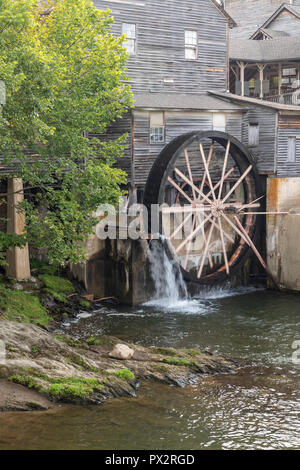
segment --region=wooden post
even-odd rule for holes
[[[282,75],[282,66],[281,61],[278,65],[278,94],[280,97],[281,93],[281,89]]]
[[[22,179],[13,177],[8,180],[7,215],[7,233],[23,234],[25,227],[25,212],[18,212],[18,205],[24,200],[23,185]],[[7,276],[19,280],[28,280],[31,276],[30,269],[28,244],[21,248],[15,247],[7,251],[6,258],[8,265],[6,271]]]
[[[260,97],[262,100],[264,96],[263,89],[264,72],[265,65],[261,64],[258,64],[260,81]]]
[[[245,63],[243,62],[238,62],[238,65],[240,69],[240,73],[241,89],[241,96],[245,96]]]

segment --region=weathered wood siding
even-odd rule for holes
[[[201,93],[205,92],[209,89],[225,89],[227,76],[226,49],[226,32],[227,20],[210,0],[190,0],[186,2],[179,0],[162,1],[158,0],[143,0],[137,1],[121,0],[94,0],[95,5],[101,9],[111,9],[115,20],[113,27],[113,33],[120,37],[122,30],[122,23],[131,23],[137,25],[137,54],[131,56],[128,62],[128,74],[132,79],[131,85],[134,91],[148,92],[152,90],[166,92]],[[185,60],[185,30],[196,30],[198,34],[198,60]],[[166,85],[163,80],[167,78],[175,81],[171,84]]]
[[[289,177],[300,176],[300,113],[299,116],[285,115],[284,116],[280,115],[278,121],[278,148],[277,171],[277,177]],[[297,137],[296,142],[296,162],[288,162],[288,137]],[[299,192],[300,194],[300,187]]]
[[[145,185],[150,170],[157,157],[166,144],[178,136],[191,131],[204,131],[213,129],[213,114],[201,112],[173,112],[169,111],[165,113],[166,133],[166,141],[162,144],[149,144],[149,112],[145,111],[140,111],[134,110],[134,156],[135,182],[137,186],[141,187]],[[226,131],[235,137],[241,140],[242,121],[242,117],[241,113],[227,113],[227,122]]]
[[[261,106],[255,106],[246,104],[249,109],[248,113],[244,115],[242,126],[242,143],[248,147],[254,158],[257,164],[258,170],[263,173],[268,173],[273,174],[276,170],[276,140],[277,118],[277,112],[276,110]],[[259,145],[257,146],[249,147],[249,124],[259,124]]]
[[[117,139],[127,133],[127,139],[125,143],[125,149],[124,156],[120,157],[117,161],[115,166],[125,171],[128,175],[128,182],[131,178],[132,166],[132,128],[131,119],[132,121],[131,113],[128,113],[127,115],[113,123],[108,129],[106,133],[102,135],[98,134],[89,133],[89,138],[97,138],[103,141],[108,141]]]

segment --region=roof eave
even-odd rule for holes
[[[261,27],[263,29],[270,25],[278,16],[283,10],[289,11],[291,13],[300,19],[300,14],[292,8],[292,5],[284,4],[282,4],[270,17]]]
[[[228,21],[230,27],[233,28],[238,26],[234,19],[230,16],[224,8],[215,0],[210,0],[214,5]]]

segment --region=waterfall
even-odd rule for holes
[[[153,240],[151,244],[150,257],[149,255],[150,261],[151,275],[153,279],[155,287],[155,295],[151,303],[154,304],[159,304],[166,307],[171,306],[175,306],[181,301],[189,298],[186,286],[179,265],[175,259],[170,259],[167,252],[166,241],[162,236],[159,240]]]

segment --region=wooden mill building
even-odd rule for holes
[[[102,9],[110,8],[114,19],[113,32],[117,35],[126,34],[128,39],[124,44],[129,54],[128,70],[135,99],[135,109],[110,128],[106,137],[113,138],[128,131],[128,146],[125,157],[121,158],[118,163],[128,174],[129,187],[133,200],[142,201],[143,193],[150,169],[163,148],[176,137],[192,130],[221,130],[235,137],[249,148],[262,175],[279,176],[300,175],[300,108],[295,98],[287,100],[280,97],[285,89],[286,67],[300,80],[300,37],[293,36],[265,41],[248,39],[258,28],[257,24],[261,22],[266,29],[271,28],[281,11],[280,6],[272,1],[239,1],[227,2],[231,15],[216,0],[193,0],[185,3],[179,0],[159,2],[155,0],[95,0],[95,5]],[[252,5],[259,3],[266,8],[261,19],[257,16],[246,28],[246,39],[235,40],[235,29],[241,34],[245,27],[240,25],[234,20],[235,12],[238,19],[243,6],[248,3]],[[265,93],[273,95],[268,102]],[[275,8],[279,8],[277,16],[273,14]],[[295,18],[294,11],[291,17],[292,24]],[[275,80],[274,73],[282,78]],[[280,23],[276,30],[283,27]],[[253,91],[250,83],[254,83]]]
[[[104,138],[113,139],[127,131],[128,139],[125,156],[119,159],[118,165],[128,173],[128,188],[131,202],[142,202],[149,173],[161,152],[176,138],[191,131],[222,131],[244,145],[255,161],[267,196],[267,205],[270,210],[289,210],[300,205],[299,181],[300,167],[300,1],[283,2],[276,0],[192,0],[188,1],[176,0],[168,1],[146,0],[93,0],[99,9],[110,9],[114,18],[113,33],[117,35],[126,34],[124,45],[129,55],[128,71],[135,100],[135,108],[120,120],[112,125]],[[268,262],[275,276],[283,287],[300,290],[298,271],[300,263],[300,253],[294,250],[292,260],[296,268],[290,271],[291,247],[298,246],[297,235],[300,228],[297,216],[290,216],[288,225],[279,217],[268,221],[267,238]],[[280,251],[283,255],[282,262],[278,255]]]

